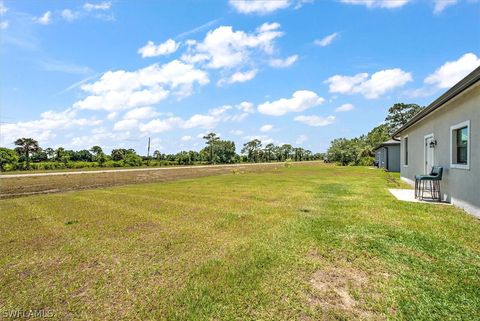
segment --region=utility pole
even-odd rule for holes
[[[150,149],[150,136],[148,139],[147,157],[147,159],[149,159]]]

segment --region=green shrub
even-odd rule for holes
[[[124,157],[123,162],[124,166],[141,166],[143,163],[143,161],[141,157],[133,153],[129,153]]]
[[[367,157],[362,157],[359,163],[360,166],[373,166],[374,162],[374,157],[366,156]]]
[[[1,149],[0,147],[0,170],[3,171],[10,171],[16,169],[18,162],[19,158],[17,153],[14,150],[2,147]]]

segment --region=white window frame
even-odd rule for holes
[[[449,150],[450,156],[450,168],[459,169],[470,170],[470,165],[471,161],[470,157],[471,145],[471,134],[470,119],[465,121],[457,124],[450,127],[450,152]],[[453,139],[456,139],[453,134],[454,131],[463,127],[467,127],[467,133],[468,131],[467,140],[467,164],[459,164],[453,163]]]
[[[407,158],[406,155],[405,151],[406,153],[405,138],[406,140],[409,136],[407,135],[402,138],[403,142],[403,150],[402,154],[403,162],[403,167],[408,167],[407,161],[409,160]],[[409,140],[409,144],[410,146],[410,142]],[[409,152],[408,149],[407,152]]]

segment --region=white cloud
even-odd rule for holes
[[[312,107],[319,105],[324,102],[324,98],[320,97],[314,92],[306,90],[301,90],[293,93],[292,98],[284,98],[271,102],[268,101],[258,106],[258,111],[264,114],[276,116],[280,116],[285,114],[289,112],[300,112]]]
[[[69,22],[72,22],[78,18],[79,18],[80,14],[69,9],[64,9],[61,13],[62,18]]]
[[[266,144],[273,143],[273,139],[268,136],[264,135],[248,135],[241,138],[245,141],[250,141],[256,139],[260,140],[263,145],[265,146]]]
[[[148,41],[146,45],[138,50],[138,52],[142,57],[143,58],[150,57],[154,57],[162,55],[167,55],[173,53],[178,49],[180,44],[176,42],[176,41],[172,39],[169,39],[164,42],[158,45],[155,45],[153,41]]]
[[[86,149],[96,145],[104,147],[104,151],[109,148],[130,147],[129,145],[125,145],[125,141],[131,138],[131,133],[128,131],[121,131],[117,132],[107,131],[103,129],[92,129],[91,134],[89,135],[78,136],[74,136],[71,142],[66,144],[61,144],[67,148],[70,146],[70,148],[81,149],[85,148]]]
[[[171,130],[176,127],[180,124],[182,120],[180,118],[176,117],[168,117],[170,118],[162,119],[155,119],[145,124],[141,124],[139,127],[140,131],[144,133],[158,133],[167,131]]]
[[[331,124],[335,122],[335,118],[334,116],[322,117],[314,115],[306,116],[308,115],[301,115],[295,117],[294,120],[305,124],[311,126],[315,127],[319,127],[326,126]]]
[[[121,131],[138,130],[142,133],[158,133],[176,129],[182,129],[201,128],[210,130],[217,126],[219,122],[238,121],[238,115],[229,114],[229,111],[234,108],[228,104],[220,107],[211,109],[205,114],[194,114],[186,120],[168,113],[169,118],[157,118],[143,123],[142,120],[146,120],[162,114],[156,112],[152,107],[144,107],[131,110],[124,115],[123,119],[115,123],[114,130]],[[249,113],[243,113],[247,115]]]
[[[265,14],[281,9],[285,9],[291,5],[291,0],[254,0],[256,1],[248,0],[229,0],[230,5],[239,13],[249,14],[253,13],[260,14]]]
[[[182,136],[181,139],[183,141],[188,141],[192,140],[192,136],[186,135],[184,136]]]
[[[112,112],[108,114],[107,117],[108,120],[112,120],[114,119],[118,116],[118,112]]]
[[[354,105],[347,103],[348,104],[344,104],[340,106],[335,109],[335,112],[345,112],[350,111],[354,109]]]
[[[209,81],[207,73],[190,65],[177,60],[172,61],[163,65],[154,64],[136,71],[130,72],[122,70],[105,72],[98,81],[82,85],[81,89],[90,95],[74,104],[74,107],[81,109],[103,110],[114,111],[144,106],[153,105],[165,99],[172,93],[179,96],[186,96],[191,94],[194,84],[203,85],[207,84]]]
[[[333,41],[338,35],[337,31],[321,39],[318,39],[314,41],[314,44],[323,47],[325,47],[331,44]]]
[[[235,73],[226,79],[223,79],[219,80],[218,85],[221,85],[225,83],[232,84],[232,83],[245,82],[250,80],[254,78],[259,70],[254,69],[245,72],[241,72],[239,71]]]
[[[227,111],[233,107],[226,105],[221,107],[209,110],[207,114],[196,114],[192,116],[181,124],[181,128],[194,128],[198,127],[200,128],[211,129],[215,127],[220,121],[224,121],[229,120],[230,117],[227,115]]]
[[[5,6],[3,1],[0,1],[0,16],[3,16],[8,10],[9,9]]]
[[[304,142],[308,140],[308,136],[304,135],[299,135],[301,136],[298,136],[295,143],[299,145],[303,144]]]
[[[246,113],[253,113],[254,111],[254,104],[250,102],[244,101],[237,105],[236,108]]]
[[[270,65],[271,66],[277,68],[285,68],[290,66],[295,63],[298,59],[298,55],[293,55],[283,59],[271,59],[269,63]]]
[[[84,9],[88,11],[99,10],[103,10],[103,11],[107,10],[111,8],[111,2],[109,1],[104,1],[96,4],[88,3],[88,2],[83,5]]]
[[[340,0],[340,2],[348,4],[361,5],[363,5],[369,8],[389,8],[389,9],[402,7],[403,6],[410,2],[412,0]]]
[[[195,114],[185,121],[183,125],[181,126],[184,128],[194,128],[198,127],[207,129],[215,127],[219,121],[219,119],[211,115]]]
[[[203,63],[208,68],[217,69],[224,68],[228,69],[245,65],[251,62],[251,55],[257,56],[261,54],[272,55],[274,50],[274,40],[283,35],[283,32],[279,31],[280,25],[277,23],[265,23],[257,28],[254,33],[247,33],[243,31],[234,31],[231,26],[221,26],[213,30],[208,32],[203,42],[189,41],[190,46],[188,52],[182,56],[182,60],[191,63]]]
[[[234,135],[239,136],[243,135],[244,132],[241,130],[231,130],[230,133]]]
[[[160,115],[159,114],[153,107],[139,107],[141,108],[137,108],[130,110],[125,114],[123,118],[125,119],[136,120],[140,120],[153,118]]]
[[[48,25],[51,21],[51,15],[52,15],[51,11],[46,11],[42,16],[35,18],[34,19],[35,22],[39,24],[46,25]]]
[[[7,20],[3,21],[1,21],[0,24],[0,30],[4,30],[8,28],[9,26],[9,21]]]
[[[434,13],[437,14],[441,13],[446,7],[457,4],[458,2],[458,0],[434,0]]]
[[[368,73],[360,73],[353,76],[348,76],[336,75],[329,78],[324,82],[329,84],[329,90],[331,93],[354,94],[361,94],[369,99],[375,99],[383,94],[403,85],[412,80],[411,73],[406,72],[398,68],[393,69],[383,70],[373,73],[370,78]]]
[[[117,131],[126,131],[130,130],[135,129],[137,128],[139,124],[138,120],[134,119],[124,119],[115,123],[113,129]]]
[[[262,132],[267,132],[273,129],[273,125],[269,124],[266,124],[262,126],[261,125],[260,130]]]
[[[39,60],[38,63],[43,70],[54,72],[61,72],[73,74],[77,74],[82,75],[90,74],[94,71],[92,69],[86,66],[78,65],[74,63],[48,59],[43,60]]]
[[[62,112],[48,111],[42,113],[40,119],[29,121],[13,123],[5,123],[0,126],[0,144],[4,146],[13,143],[14,140],[20,137],[32,137],[44,143],[53,138],[63,130],[88,126],[94,126],[99,125],[102,121],[92,118],[77,118],[78,111],[72,109],[68,109]]]
[[[449,61],[445,63],[433,73],[428,76],[424,81],[427,84],[433,85],[439,88],[444,89],[452,87],[454,85],[477,67],[480,66],[480,58],[472,53],[466,53],[461,57],[457,60],[453,61]]]

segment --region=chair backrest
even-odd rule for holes
[[[437,166],[433,166],[431,171],[430,175],[433,176],[437,177],[438,179],[442,179],[443,171],[443,167]]]

